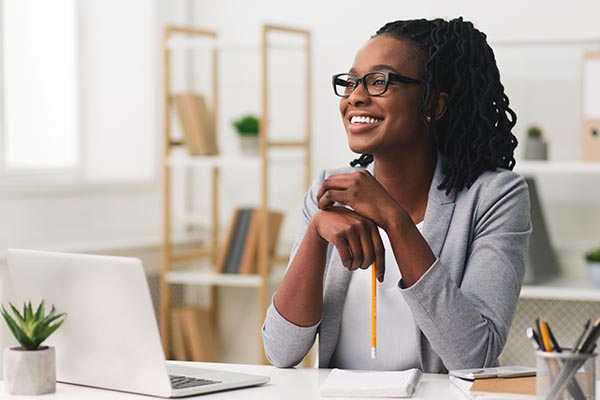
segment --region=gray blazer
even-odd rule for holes
[[[439,160],[430,189],[422,234],[437,258],[430,269],[411,288],[403,288],[401,280],[398,287],[412,311],[417,329],[421,371],[442,374],[451,369],[476,368],[497,365],[497,360],[504,346],[513,318],[523,279],[529,235],[531,230],[528,188],[523,178],[511,171],[501,170],[483,173],[470,188],[447,196],[444,190],[436,189],[444,177]],[[312,327],[297,326],[284,319],[271,303],[261,332],[267,359],[275,366],[288,367],[297,365],[312,347],[317,334],[319,338],[319,368],[334,368],[330,361],[337,343],[344,302],[352,273],[344,267],[335,248],[330,244],[324,278],[323,311],[321,321]],[[304,200],[301,223],[291,255],[293,259],[311,219],[318,209],[316,194],[325,178],[336,174],[350,172],[356,168],[346,168],[322,171],[314,181]]]

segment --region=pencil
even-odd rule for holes
[[[552,344],[550,338],[549,332],[548,331],[548,327],[542,316],[540,314],[539,321],[540,329],[540,333],[543,345],[544,351],[548,352],[552,352],[553,350]]]
[[[376,311],[377,307],[377,276],[376,272],[375,263],[373,262],[371,266],[372,273],[371,276],[372,289],[371,314],[371,357],[372,359],[376,358],[377,349],[376,344],[376,327],[377,315]]]

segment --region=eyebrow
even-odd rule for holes
[[[398,71],[394,68],[388,65],[384,64],[377,64],[379,65],[374,65],[370,67],[371,71],[387,71],[399,74],[399,71]],[[355,74],[356,72],[355,68],[351,68],[348,73]]]

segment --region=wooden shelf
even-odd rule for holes
[[[239,274],[231,274],[211,272],[190,269],[188,270],[177,270],[167,273],[165,279],[171,284],[179,284],[192,285],[207,286],[244,287],[252,287],[259,288],[262,283],[262,279],[260,275],[256,274],[249,275]],[[271,274],[268,281],[272,284],[277,284],[280,279],[279,274]]]
[[[521,298],[532,299],[562,300],[579,301],[600,301],[600,288],[596,287],[586,276],[574,277],[568,277],[560,276],[540,284],[530,285],[523,285],[520,296]]]
[[[163,57],[163,166],[163,246],[160,289],[160,319],[163,347],[168,355],[170,347],[171,284],[208,286],[211,297],[210,304],[214,311],[218,306],[218,287],[248,287],[257,289],[260,315],[264,315],[270,302],[271,285],[280,281],[284,268],[272,268],[281,262],[280,258],[270,256],[270,232],[267,224],[258,223],[256,274],[251,275],[216,273],[209,263],[214,264],[223,249],[219,241],[219,218],[220,214],[219,187],[221,168],[232,168],[236,174],[251,170],[260,174],[256,183],[260,188],[259,216],[269,216],[269,173],[273,167],[283,164],[298,165],[305,168],[304,189],[309,188],[311,180],[311,150],[312,86],[311,35],[309,31],[295,28],[270,25],[263,25],[260,43],[228,43],[218,37],[217,32],[200,28],[168,25],[165,29],[162,43]],[[172,109],[176,95],[172,89],[172,64],[170,58],[174,49],[191,50],[208,50],[197,56],[204,57],[211,67],[209,97],[213,101],[210,119],[213,127],[218,128],[219,105],[223,100],[219,96],[219,55],[222,50],[251,51],[261,58],[261,121],[270,121],[269,94],[273,85],[270,78],[268,59],[271,49],[302,50],[305,60],[305,83],[304,132],[271,132],[267,124],[260,124],[259,141],[259,154],[255,156],[225,154],[213,156],[189,156],[182,139],[173,137],[171,130]],[[191,191],[191,181],[183,168],[206,168],[211,170],[208,180],[209,210],[204,218],[193,209],[183,216],[185,223],[206,225],[206,250],[197,249],[193,251],[179,252],[174,250],[172,232],[174,203],[172,174],[185,172],[183,188]],[[193,261],[194,268],[172,269],[174,263]],[[235,199],[237,204],[244,201],[244,196]],[[197,265],[200,256],[207,263]],[[214,330],[217,325],[216,318],[210,326]],[[256,331],[260,332],[262,317]],[[215,138],[220,137],[216,128]]]
[[[180,36],[178,37],[173,37],[168,40],[165,47],[171,50],[207,50],[230,51],[249,51],[256,52],[261,50],[261,43],[223,41],[211,39]],[[271,42],[268,46],[272,49],[297,50],[303,50],[306,46],[301,43],[282,42],[278,43]]]
[[[213,167],[248,168],[259,168],[263,162],[259,156],[247,156],[243,155],[235,156],[190,156],[186,154],[172,154],[165,160],[165,164],[170,167],[202,167],[209,168]],[[271,150],[268,156],[269,160],[274,162],[281,163],[297,164],[304,156],[303,152],[295,149],[282,149],[275,151]]]
[[[600,174],[600,162],[595,163],[591,162],[563,161],[531,161],[517,160],[515,171],[523,175],[550,174]]]

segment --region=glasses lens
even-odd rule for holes
[[[387,88],[387,78],[386,74],[378,72],[368,73],[370,74],[365,75],[364,79],[367,89],[369,95],[375,96],[383,94]]]
[[[357,80],[356,78],[349,74],[341,74],[334,77],[334,88],[336,95],[343,97],[349,96],[355,88]]]

